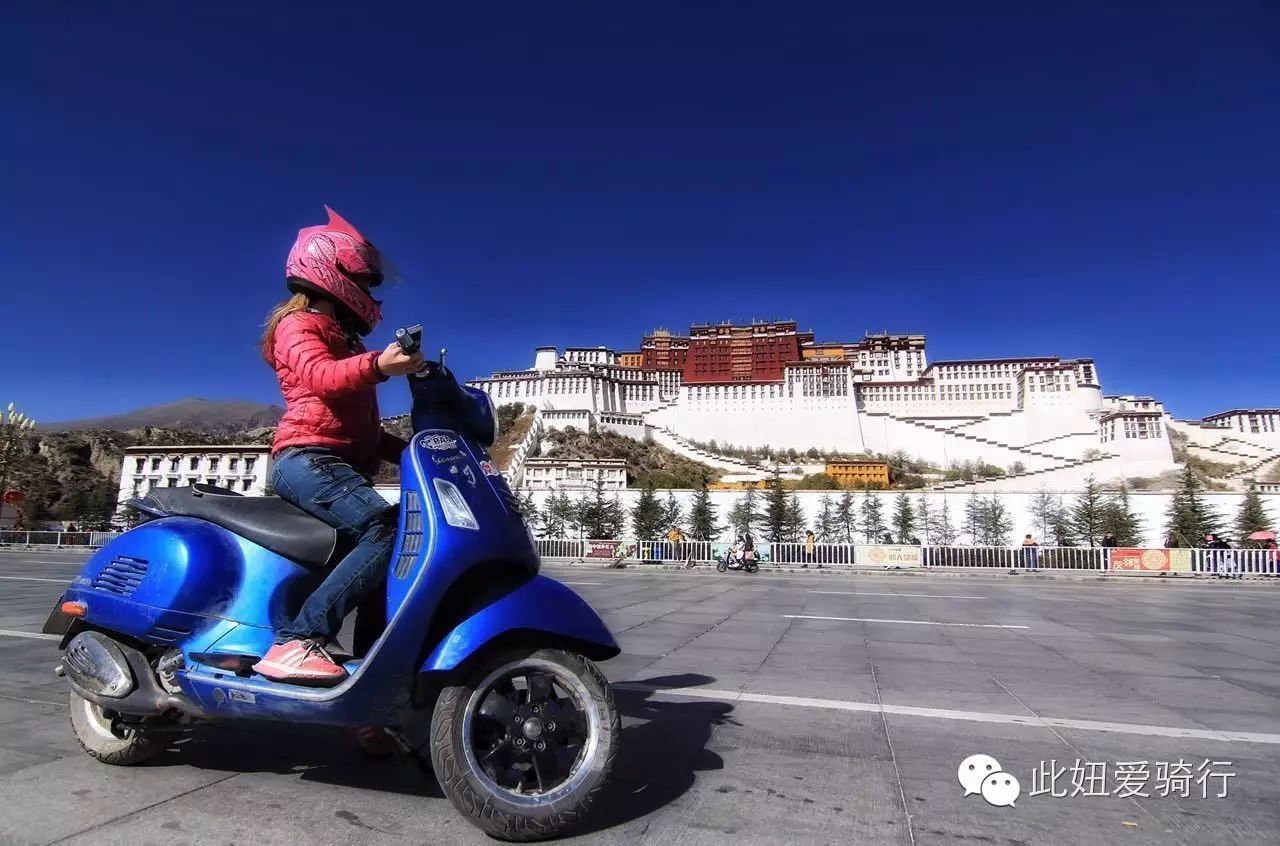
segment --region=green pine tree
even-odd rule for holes
[[[797,495],[793,492],[787,496],[785,524],[785,539],[792,542],[801,541],[806,530],[806,515]]]
[[[823,542],[831,542],[837,538],[839,525],[833,500],[829,494],[824,494],[819,501],[819,509],[816,522],[815,533],[818,539]]]
[[[1243,498],[1235,525],[1238,542],[1242,543],[1254,532],[1269,530],[1272,524],[1258,491],[1256,481],[1251,481],[1250,485]]]
[[[935,525],[935,518],[927,495],[922,494],[917,497],[915,512],[924,545],[932,545],[934,540]]]
[[[937,515],[934,532],[936,544],[940,546],[953,546],[960,535],[952,522],[948,500],[945,493]]]
[[[712,540],[719,535],[720,529],[717,524],[716,506],[712,504],[709,493],[704,481],[703,487],[695,494],[691,504],[689,516],[690,530],[689,534],[691,539],[706,541]]]
[[[1171,500],[1166,516],[1166,544],[1171,547],[1192,547],[1203,546],[1205,534],[1216,533],[1219,518],[1203,499],[1203,485],[1189,466],[1184,466],[1179,487]]]
[[[1102,530],[1113,535],[1119,547],[1136,547],[1142,545],[1142,522],[1140,517],[1132,510],[1126,485],[1122,483],[1119,493],[1103,506]]]
[[[1034,530],[1041,543],[1050,546],[1051,527],[1058,516],[1060,509],[1057,501],[1053,495],[1048,492],[1043,486],[1033,497],[1029,505],[1029,511],[1033,522]]]
[[[963,518],[960,528],[961,532],[969,537],[973,545],[978,546],[982,545],[986,536],[983,521],[983,505],[980,497],[971,494],[965,501]]]
[[[881,543],[885,531],[885,524],[883,512],[883,505],[878,495],[866,489],[859,508],[859,528],[868,543]]]
[[[787,498],[786,491],[783,486],[779,470],[775,466],[769,485],[766,501],[765,520],[768,539],[772,542],[783,542],[786,532],[787,506]]]
[[[664,508],[664,512],[663,521],[666,528],[677,527],[681,527],[683,519],[683,509],[681,505],[674,495],[674,492],[669,492]]]
[[[759,508],[758,497],[755,489],[749,488],[730,510],[729,521],[735,537],[749,531],[754,535],[758,534],[762,518]]]
[[[979,509],[980,514],[979,523],[983,538],[984,545],[991,546],[1007,546],[1010,542],[1010,537],[1013,527],[1012,519],[1007,508],[997,494],[992,494],[989,498],[981,502]]]
[[[839,499],[835,511],[835,519],[837,527],[837,537],[840,542],[853,543],[858,521],[852,491],[845,490]]]
[[[657,498],[651,485],[647,485],[642,488],[631,514],[632,520],[632,526],[637,540],[646,541],[659,539],[663,532],[664,508]]]
[[[1107,512],[1107,498],[1091,475],[1085,480],[1084,487],[1070,511],[1071,524],[1075,534],[1082,543],[1091,547],[1096,546],[1105,530],[1103,526],[1104,518]]]
[[[899,493],[895,498],[895,505],[892,521],[895,535],[898,543],[903,544],[910,543],[916,528],[916,515],[907,494]]]

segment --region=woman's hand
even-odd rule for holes
[[[384,376],[388,377],[411,374],[420,371],[424,366],[424,357],[420,350],[411,355],[405,354],[398,341],[392,343],[377,357],[377,366],[380,373]]]

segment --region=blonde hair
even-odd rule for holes
[[[276,330],[281,320],[290,314],[308,308],[311,304],[311,300],[306,292],[296,292],[288,299],[278,304],[267,316],[261,341],[262,356],[267,363],[274,366],[274,344]]]

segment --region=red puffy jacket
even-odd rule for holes
[[[384,380],[374,366],[379,352],[366,352],[361,342],[349,340],[334,317],[308,310],[291,313],[280,321],[274,333],[273,363],[287,407],[278,425],[272,447],[273,456],[289,446],[322,446],[330,449],[366,475],[373,475],[382,460],[398,463],[406,442],[381,429],[375,386]]]

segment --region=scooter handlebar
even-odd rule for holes
[[[402,350],[407,355],[412,355],[420,350],[421,346],[422,327],[420,323],[410,327],[397,329],[395,333],[395,338]]]

